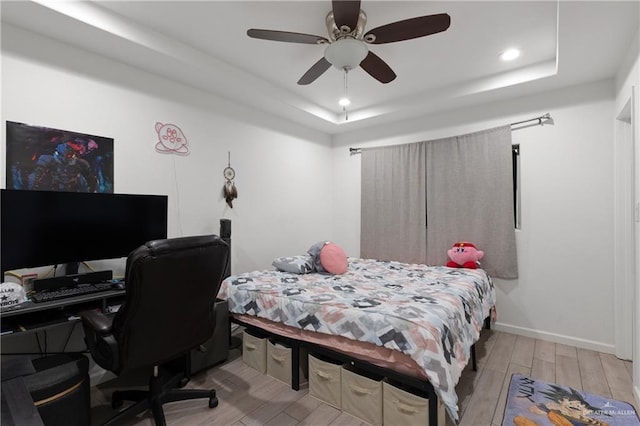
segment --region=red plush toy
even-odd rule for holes
[[[458,242],[454,244],[452,249],[448,250],[447,254],[451,260],[447,262],[447,267],[458,268],[463,268],[476,269],[478,265],[478,260],[482,258],[485,252],[477,249],[471,242]]]

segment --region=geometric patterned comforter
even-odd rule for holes
[[[332,275],[313,273],[300,275],[273,270],[257,271],[230,276],[223,283],[218,297],[228,300],[230,312],[256,316],[305,330],[335,335],[400,351],[410,356],[424,371],[438,396],[455,422],[459,419],[455,387],[470,357],[470,348],[478,339],[483,323],[495,303],[495,290],[490,277],[483,269],[462,269],[366,259],[349,258],[349,269],[344,275]]]

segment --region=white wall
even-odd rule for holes
[[[513,142],[521,145],[522,229],[516,232],[520,278],[516,280],[495,280],[498,294],[498,322],[495,328],[608,352],[613,352],[613,125],[612,114],[614,103],[612,81],[604,81],[518,99],[444,113],[381,128],[373,128],[334,137],[333,160],[336,181],[342,190],[333,194],[336,207],[335,235],[350,254],[357,254],[359,245],[360,173],[360,156],[349,156],[348,147],[384,145],[420,141],[465,133],[534,117],[550,112],[556,125],[537,126],[513,132]]]
[[[533,117],[550,111],[556,125],[515,131],[512,139],[522,147],[522,230],[517,232],[520,279],[511,281],[496,280],[498,291],[498,328],[608,352],[613,352],[613,113],[615,105],[613,81],[606,81],[440,114],[380,128],[370,128],[333,137],[333,148],[330,137],[263,114],[103,58],[7,26],[3,27],[1,121],[18,121],[113,137],[116,145],[115,183],[117,192],[168,194],[170,199],[169,236],[217,232],[220,217],[233,219],[233,271],[238,272],[267,267],[275,256],[302,253],[320,238],[338,241],[350,256],[359,256],[360,156],[350,156],[347,147],[411,142],[459,134]],[[180,125],[190,142],[191,155],[183,158],[154,152],[156,120]],[[231,210],[221,198],[222,174],[230,150],[240,196]],[[0,161],[0,176],[5,179],[4,161]]]
[[[4,25],[2,35],[2,134],[4,140],[6,121],[16,121],[110,137],[115,139],[115,192],[165,194],[169,197],[169,237],[218,232],[220,218],[232,219],[232,269],[234,273],[268,267],[275,256],[303,253],[318,240],[332,238],[329,218],[332,212],[330,179],[326,179],[331,167],[330,137],[251,110],[95,55]],[[186,135],[191,152],[188,157],[157,153],[154,148],[157,137],[154,126],[156,122],[177,124]],[[226,166],[229,150],[239,193],[232,210],[222,199],[223,170]],[[5,144],[1,143],[0,177],[5,188]],[[122,274],[124,261],[108,263]]]

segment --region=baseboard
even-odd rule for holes
[[[546,332],[522,327],[505,324],[498,322],[492,325],[492,329],[509,333],[557,343],[564,344],[610,354],[615,354],[615,348],[613,344],[607,344],[600,342],[553,333]]]

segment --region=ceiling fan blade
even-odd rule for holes
[[[357,25],[360,12],[360,0],[332,0],[332,9],[333,11],[335,24],[339,28],[344,25],[348,26],[351,31],[355,29]]]
[[[368,54],[365,58],[360,64],[363,69],[374,78],[382,83],[388,83],[392,81],[396,78],[395,72],[379,57],[372,52],[370,50]]]
[[[260,39],[276,41],[309,44],[315,44],[328,43],[329,40],[321,36],[299,33],[282,31],[259,29],[249,29],[246,34],[250,37]]]
[[[323,57],[313,65],[300,79],[296,84],[303,85],[307,85],[313,82],[329,68],[331,67],[331,64]]]
[[[445,13],[440,14],[428,15],[395,22],[375,28],[369,31],[364,35],[363,39],[369,43],[376,44],[388,43],[422,37],[444,31],[448,29],[450,25],[450,16]],[[371,35],[376,37],[370,42]]]

